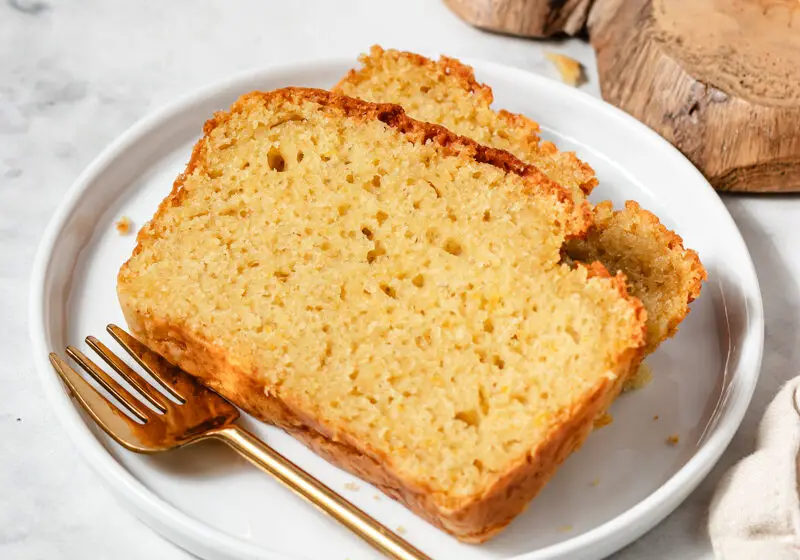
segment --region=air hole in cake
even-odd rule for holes
[[[484,472],[484,465],[482,461],[478,459],[473,460],[473,464],[480,474]]]
[[[338,212],[339,216],[343,216],[347,214],[351,207],[351,205],[349,204],[340,204],[338,207]]]
[[[304,158],[304,152],[302,151],[298,151],[296,156],[296,160],[299,164]]]
[[[482,219],[485,222],[489,222],[491,219],[491,213],[489,210],[485,210],[487,211],[484,211]]]
[[[387,296],[391,298],[396,299],[397,296],[396,291],[393,287],[385,283],[381,283],[380,288]]]
[[[268,165],[271,170],[279,172],[285,172],[285,161],[283,156],[279,149],[273,146],[269,149],[267,159]]]
[[[354,183],[354,178],[353,174],[347,174],[346,177],[346,181],[351,184]]]
[[[483,387],[479,387],[478,392],[479,401],[481,412],[483,416],[487,416],[489,412],[489,408],[490,408],[488,399],[484,391]]]
[[[274,275],[281,283],[285,283],[289,277],[291,273],[281,270],[275,270]]]
[[[424,287],[425,280],[423,275],[419,274],[413,278],[412,283],[415,287],[420,288]]]
[[[526,395],[520,393],[516,393],[511,396],[512,400],[513,400],[519,403],[524,406],[528,404],[528,399]]]
[[[493,322],[491,318],[488,318],[484,320],[483,325],[483,330],[488,333],[490,333],[494,332],[494,327]]]
[[[382,211],[378,211],[375,216],[378,222],[379,226],[382,226],[384,222],[388,219],[388,215],[386,212]]]
[[[441,198],[441,193],[439,189],[431,182],[430,181],[426,181],[428,185],[432,188],[436,195],[437,200],[438,199]]]
[[[425,236],[428,242],[435,245],[439,238],[439,231],[435,228],[430,228],[426,230]]]
[[[375,245],[375,249],[372,250],[367,253],[367,259],[368,263],[372,263],[379,257],[386,254],[386,252],[379,240]]]
[[[449,237],[444,244],[444,250],[449,253],[455,256],[460,256],[463,251],[462,245],[457,241]]]
[[[499,356],[495,355],[493,358],[493,364],[501,370],[505,368],[505,361]]]
[[[567,326],[565,330],[574,342],[576,344],[580,344],[581,338],[579,334],[577,333],[575,329],[570,326]]]
[[[365,226],[361,229],[362,234],[369,240],[373,240],[374,236],[373,232],[372,231],[369,227]]]
[[[432,339],[430,331],[426,331],[422,336],[415,337],[415,343],[417,347],[423,350],[431,346]]]
[[[461,421],[469,426],[477,428],[480,424],[481,418],[477,411],[473,409],[462,411],[456,413],[454,417],[457,420]]]

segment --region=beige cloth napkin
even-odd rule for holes
[[[709,523],[709,532],[716,557],[726,560],[800,560],[800,508],[798,466],[800,447],[800,376],[788,382],[780,391],[768,408],[760,425],[755,452],[732,467],[719,484],[711,504]]]

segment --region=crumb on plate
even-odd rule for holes
[[[125,236],[131,233],[132,227],[132,223],[131,219],[127,216],[122,216],[115,224],[116,230],[120,235]]]
[[[349,482],[344,484],[344,488],[348,490],[355,491],[359,491],[360,487],[357,483],[353,482]]]
[[[558,528],[558,530],[561,532],[569,532],[573,530],[573,526],[571,525],[564,525]]]
[[[585,78],[582,66],[580,62],[568,56],[562,54],[550,52],[545,53],[546,58],[554,64],[560,75],[563,82],[572,86],[577,86],[585,82]]]
[[[652,370],[648,364],[642,363],[635,374],[625,381],[622,391],[627,392],[644,388],[646,386],[652,381],[653,375]]]
[[[598,478],[596,478],[590,482],[591,487],[595,487],[599,485],[600,481],[600,479]]]
[[[679,442],[680,438],[677,434],[673,434],[669,436],[668,436],[667,440],[666,440],[669,445],[676,446]]]
[[[608,425],[613,422],[613,416],[607,412],[602,413],[602,414],[595,418],[594,423],[594,429],[598,429]]]
[[[659,415],[654,415],[653,418],[654,422],[655,421],[659,420]]]
[[[396,530],[398,534],[402,535],[406,533],[407,532],[404,526],[400,525],[399,525]]]
[[[374,500],[379,501],[381,498],[381,496],[377,494],[376,493],[373,497]]]

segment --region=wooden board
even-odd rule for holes
[[[563,34],[576,35],[584,29],[591,0],[444,0],[446,5],[460,17],[470,24],[482,29],[507,34],[529,37],[546,37]]]
[[[602,97],[650,126],[681,150],[719,190],[758,192],[800,192],[800,0],[598,0],[591,2],[536,0],[445,0],[450,6],[461,5],[457,12],[476,25],[497,31],[532,36],[548,36],[555,27],[541,22],[559,22],[567,11],[572,18],[568,33],[578,33],[585,23],[596,54]]]
[[[800,0],[598,0],[589,17],[589,36],[596,53],[602,96],[654,129],[681,150],[701,170],[716,189],[758,192],[800,191]]]

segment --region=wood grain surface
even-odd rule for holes
[[[590,40],[596,52],[602,96],[654,129],[681,150],[719,190],[762,192],[800,191],[800,0],[597,0],[588,20]]]
[[[572,36],[581,32],[584,28],[592,0],[443,0],[459,17],[478,28],[501,33],[529,37],[547,37],[564,34]]]
[[[596,54],[602,97],[645,123],[680,149],[719,190],[758,192],[800,192],[800,0],[444,0],[458,15],[474,25],[492,31],[534,37],[581,33],[585,26]]]

